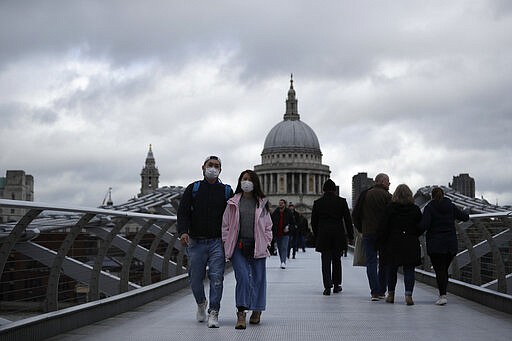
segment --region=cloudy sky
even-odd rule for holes
[[[160,175],[160,185],[185,185],[201,177],[202,160],[209,154],[219,154],[223,160],[222,181],[235,184],[239,172],[260,163],[265,136],[283,117],[290,76],[293,72],[301,119],[316,131],[323,154],[323,163],[329,165],[342,196],[351,197],[351,177],[361,171],[373,177],[379,172],[387,172],[391,178],[391,191],[400,183],[408,183],[414,192],[421,186],[452,182],[452,176],[467,172],[476,180],[476,195],[499,205],[512,204],[512,2],[506,0],[482,1],[455,0],[269,1],[61,1],[0,1],[0,177],[8,170],[21,169],[35,177],[35,201],[98,207],[111,186],[114,203],[123,203],[140,192],[140,173],[151,143]]]

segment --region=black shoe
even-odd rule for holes
[[[338,293],[342,291],[342,289],[341,285],[336,285],[335,287],[334,285],[333,293]]]
[[[330,288],[328,288],[323,291],[323,295],[326,295],[327,296],[331,294],[331,292]]]

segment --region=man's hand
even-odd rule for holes
[[[189,235],[187,233],[183,233],[180,238],[180,241],[183,246],[188,246],[189,244]]]

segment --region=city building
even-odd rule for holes
[[[373,179],[368,177],[366,172],[361,172],[352,177],[352,208],[354,207],[361,192],[370,187],[374,185],[375,183]]]
[[[318,139],[313,129],[301,120],[298,110],[298,102],[293,85],[293,75],[292,75],[286,101],[286,110],[282,121],[275,125],[270,131],[266,137],[261,155],[261,164],[253,168],[260,178],[264,192],[269,199],[272,206],[276,206],[281,198],[293,203],[298,211],[309,214],[314,201],[322,195],[322,185],[330,176],[329,166],[322,164],[322,154]]]
[[[474,178],[470,177],[468,173],[462,173],[457,176],[453,176],[453,180],[451,184],[449,184],[449,188],[450,187],[456,191],[466,196],[471,198],[475,198],[475,182]]]
[[[4,199],[15,200],[34,201],[34,179],[32,175],[27,174],[22,170],[6,170],[6,177],[0,177],[0,198]],[[0,208],[0,222],[6,222],[17,221],[24,215],[26,210],[22,209],[8,208]]]
[[[151,144],[150,143],[148,153],[145,161],[145,165],[141,172],[141,190],[138,196],[140,197],[150,193],[157,189],[159,185],[159,172],[156,166]]]

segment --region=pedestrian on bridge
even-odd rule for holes
[[[272,220],[270,215],[268,201],[261,189],[260,181],[256,173],[251,170],[245,170],[240,174],[234,196],[228,202],[223,216],[222,229],[222,237],[226,258],[231,260],[236,280],[235,297],[237,316],[236,329],[246,329],[246,311],[251,310],[252,312],[249,322],[257,325],[260,321],[261,313],[266,307],[266,259],[270,254],[268,248],[272,240]]]
[[[444,197],[444,191],[439,187],[434,187],[431,193],[432,200],[425,206],[423,213],[423,224],[426,231],[426,239],[427,253],[431,260],[436,276],[436,280],[439,292],[439,297],[435,304],[439,305],[443,305],[447,304],[448,269],[453,259],[458,251],[458,244],[455,225],[455,220],[464,221],[469,221],[469,215],[455,206],[449,198]]]
[[[188,185],[183,194],[177,213],[177,230],[180,237],[181,244],[187,247],[189,275],[190,284],[197,306],[196,319],[200,322],[206,321],[206,308],[208,308],[208,328],[219,328],[218,316],[223,290],[223,284],[225,264],[225,257],[221,239],[222,233],[221,228],[223,215],[227,201],[233,194],[230,186],[222,183],[218,178],[221,171],[221,159],[216,156],[208,156],[204,162],[202,168],[204,179],[195,182]],[[208,306],[203,282],[208,268],[210,306]]]
[[[360,212],[361,227],[363,238],[363,242],[366,259],[366,270],[371,293],[371,301],[377,301],[385,297],[386,285],[386,274],[385,267],[382,263],[382,259],[379,255],[380,251],[376,246],[377,231],[384,215],[386,207],[390,202],[392,197],[389,191],[390,184],[388,175],[380,172],[375,178],[375,185],[365,192],[364,200],[358,200],[354,211]]]
[[[330,295],[332,287],[334,293],[342,292],[342,269],[341,258],[343,251],[347,249],[347,238],[351,245],[354,237],[350,212],[345,198],[339,197],[336,193],[336,184],[329,178],[323,185],[323,193],[322,197],[314,201],[311,218],[311,223],[315,239],[316,251],[321,252],[322,274],[324,289],[323,295]]]
[[[278,253],[280,258],[281,264],[281,269],[285,269],[287,260],[288,252],[288,244],[289,244],[291,228],[295,225],[294,217],[290,209],[289,210],[286,206],[287,201],[283,199],[280,199],[277,207],[271,215],[273,223],[273,232],[277,243]]]
[[[402,265],[405,290],[405,301],[407,305],[415,305],[412,297],[415,281],[415,266],[421,265],[421,253],[419,237],[424,231],[421,227],[420,223],[422,216],[420,208],[414,204],[414,200],[412,192],[406,184],[399,184],[392,196],[391,202],[386,208],[384,217],[382,223],[379,227],[377,235],[377,248],[382,250],[380,256],[384,265],[386,270],[387,286],[388,294],[385,301],[389,303],[394,303],[398,268]]]

